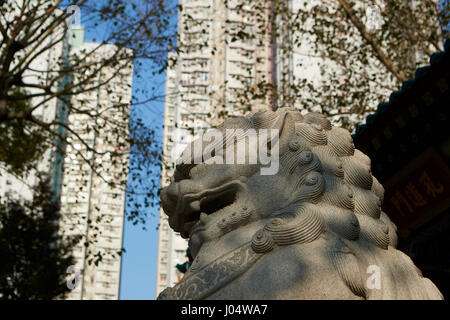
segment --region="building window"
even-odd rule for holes
[[[181,78],[182,84],[187,84],[189,83],[191,79],[191,75],[188,73],[182,73],[182,74]]]
[[[198,94],[206,94],[207,92],[206,87],[199,87],[197,91],[198,91]]]

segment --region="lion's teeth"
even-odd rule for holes
[[[200,211],[200,202],[201,201],[197,200],[190,203],[190,208],[194,211]]]

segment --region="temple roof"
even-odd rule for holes
[[[448,143],[443,147],[442,142],[449,138],[450,132],[448,121],[450,106],[449,94],[450,78],[450,40],[445,40],[444,51],[433,54],[430,59],[430,65],[417,69],[414,78],[403,82],[401,89],[392,93],[388,101],[379,104],[375,113],[369,115],[366,119],[366,123],[358,126],[353,136],[355,147],[367,154],[372,160],[372,172],[382,182],[386,180],[405,164],[429,147],[434,146],[445,158],[448,147]]]

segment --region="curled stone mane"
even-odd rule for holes
[[[195,260],[182,281],[174,287],[166,289],[158,298],[184,299],[441,299],[442,295],[432,282],[422,276],[409,257],[395,249],[397,244],[396,227],[382,210],[384,189],[371,172],[370,159],[360,151],[355,149],[350,133],[345,129],[333,127],[326,117],[317,113],[301,114],[297,109],[281,108],[275,112],[269,111],[258,112],[251,115],[227,120],[217,128],[225,137],[222,142],[224,146],[229,139],[226,135],[227,129],[278,129],[279,169],[275,175],[260,175],[259,164],[222,165],[201,163],[196,165],[179,164],[175,170],[173,183],[163,191],[161,197],[164,210],[168,214],[170,226],[188,239]],[[237,141],[247,138],[243,135],[236,137]]]

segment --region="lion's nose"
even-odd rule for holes
[[[161,198],[161,202],[164,212],[169,216],[175,214],[177,203],[179,196],[179,184],[177,183],[172,183],[172,184],[162,190],[160,198]]]

